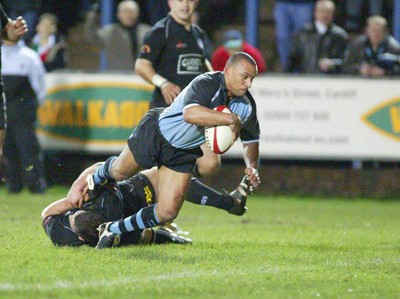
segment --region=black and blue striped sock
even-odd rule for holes
[[[113,180],[113,177],[112,177],[110,172],[113,161],[117,159],[117,157],[116,156],[112,156],[107,159],[105,163],[99,166],[94,173],[93,176],[94,183],[97,185],[102,183],[104,180],[108,179]]]
[[[127,232],[141,230],[146,228],[150,228],[156,226],[160,224],[155,211],[157,204],[155,204],[141,209],[140,211],[133,215],[119,221],[115,222],[110,225],[110,231],[114,233],[121,234]]]

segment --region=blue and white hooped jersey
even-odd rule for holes
[[[189,107],[200,105],[212,109],[220,105],[224,105],[228,106],[230,110],[241,118],[243,126],[240,134],[241,142],[246,143],[259,142],[260,130],[256,112],[256,104],[249,91],[243,97],[239,97],[228,100],[223,72],[210,72],[198,76],[178,95],[173,104],[164,110],[159,117],[159,126],[162,134],[171,145],[177,148],[190,149],[201,146],[205,141],[204,127],[199,126],[188,123],[183,119],[183,111]]]

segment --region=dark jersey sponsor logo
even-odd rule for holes
[[[179,56],[177,74],[198,74],[202,73],[203,61],[203,56],[199,54],[183,54]]]

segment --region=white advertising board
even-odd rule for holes
[[[259,120],[261,129],[260,152],[261,157],[270,158],[297,159],[335,159],[400,160],[400,80],[391,80],[344,78],[290,77],[269,76],[256,78],[253,83],[251,92],[257,103]],[[225,156],[237,156],[241,154],[241,145],[239,141],[231,148]]]

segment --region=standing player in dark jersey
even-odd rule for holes
[[[12,41],[18,41],[28,30],[25,20],[21,17],[19,17],[14,21],[9,18],[5,12],[1,4],[0,5],[0,24],[1,38]],[[1,160],[3,153],[4,134],[5,124],[5,101],[3,97],[3,85],[0,76],[0,160]],[[1,52],[0,54],[0,70],[1,68]]]
[[[67,200],[66,198],[56,201],[45,208],[42,213],[43,228],[54,245],[65,246],[96,245],[98,238],[97,227],[104,222],[118,220],[124,216],[133,214],[145,207],[156,203],[156,189],[158,185],[158,174],[156,168],[144,171],[124,181],[117,183],[109,183],[102,187],[95,198],[79,206],[80,203]],[[221,193],[209,188],[193,177],[186,199],[192,203],[217,207],[236,215],[243,215],[247,208],[245,206],[246,196],[239,194],[248,187],[242,182],[234,192],[235,198],[225,193]],[[177,243],[182,244],[190,242],[190,240],[164,228],[165,229],[148,229],[127,233],[122,236],[118,245],[132,245],[140,243]]]
[[[139,58],[136,62],[135,69],[136,73],[141,76],[144,80],[156,87],[152,95],[150,104],[150,108],[169,106],[183,89],[197,76],[207,71],[212,71],[211,65],[205,58],[205,35],[201,28],[197,25],[193,23],[193,16],[199,0],[169,0],[170,12],[168,16],[155,24],[145,37]],[[202,176],[214,173],[218,170],[221,164],[220,156],[215,154],[205,145],[201,147],[204,155],[198,161],[194,171],[197,176]]]
[[[116,236],[128,232],[153,227],[176,218],[182,205],[189,186],[194,166],[198,158],[202,156],[201,145],[205,144],[204,128],[210,126],[229,125],[236,139],[240,136],[243,144],[243,156],[246,166],[244,173],[249,176],[249,184],[254,187],[258,186],[260,182],[257,169],[259,154],[259,142],[260,130],[256,110],[256,104],[249,91],[253,80],[258,73],[256,63],[251,56],[243,52],[237,52],[230,57],[223,72],[211,72],[197,76],[178,96],[170,107],[163,109],[152,109],[144,116],[129,138],[128,144],[118,157],[110,157],[89,176],[85,179],[82,175],[75,181],[69,192],[68,198],[82,201],[88,189],[95,189],[108,180],[120,181],[130,177],[138,172],[140,168],[149,169],[157,164],[159,177],[158,191],[158,203],[142,209],[137,213],[118,222],[103,223],[99,228],[101,233],[98,248],[111,247]],[[227,105],[233,113],[223,113],[213,109],[220,105]]]
[[[169,106],[180,92],[185,87],[198,75],[212,68],[207,69],[205,57],[204,40],[205,36],[201,28],[197,25],[192,23],[192,18],[199,0],[169,0],[170,12],[167,17],[161,20],[153,26],[151,30],[146,34],[140,54],[135,65],[135,71],[139,75],[146,81],[156,87],[152,95],[150,104],[150,108],[159,107],[165,107]]]

